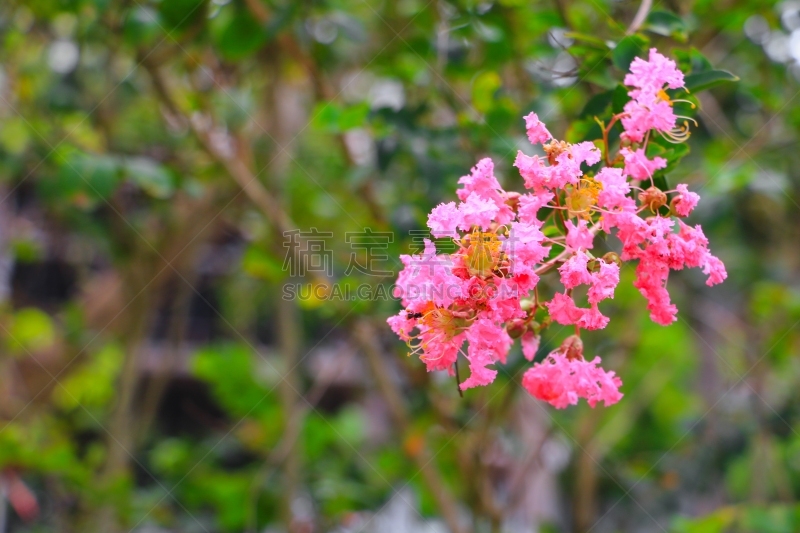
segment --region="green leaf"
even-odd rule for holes
[[[81,174],[82,178],[81,181],[86,180],[85,186],[89,189],[89,193],[103,199],[108,198],[115,190],[119,182],[119,168],[117,159],[110,156],[101,156],[85,154],[74,159],[70,162],[70,169]]]
[[[486,124],[495,131],[499,132],[508,130],[514,126],[518,120],[518,114],[517,110],[512,108],[504,102],[501,101],[498,105],[493,106],[485,115]]]
[[[340,106],[334,102],[331,101],[327,102],[321,102],[317,105],[312,114],[312,123],[315,128],[326,132],[334,133],[338,131],[339,118],[342,114],[342,110]]]
[[[20,117],[13,116],[3,119],[3,124],[0,130],[0,147],[9,154],[18,155],[24,152],[28,146],[30,141],[29,127],[24,119]]]
[[[711,70],[688,75],[685,78],[685,85],[688,90],[694,92],[699,92],[726,83],[739,81],[738,77],[727,71],[721,70]]]
[[[573,122],[566,132],[564,137],[568,142],[575,143],[599,138],[603,135],[599,125],[592,117],[588,117],[582,120],[577,120]]]
[[[42,196],[53,202],[59,202],[65,199],[82,209],[92,209],[99,200],[105,199],[112,195],[120,181],[118,159],[112,156],[91,154],[78,151],[71,148],[64,148],[57,158],[60,164],[59,171],[55,179],[42,180],[39,185]]]
[[[623,71],[627,71],[631,63],[635,57],[644,57],[646,48],[649,42],[648,39],[640,35],[630,35],[625,37],[617,44],[612,53],[612,62],[617,68]]]
[[[694,519],[680,518],[676,520],[673,530],[677,533],[722,533],[728,530],[737,518],[739,514],[738,510],[733,507],[723,507],[704,517]]]
[[[490,108],[494,105],[495,95],[498,90],[502,85],[501,77],[494,71],[487,71],[478,75],[474,81],[472,89],[472,101],[473,105],[479,112],[484,113],[488,112]]]
[[[711,63],[697,48],[693,47],[689,50],[675,50],[674,54],[676,58],[679,69],[684,72],[693,74],[695,73],[713,70]]]
[[[271,414],[270,403],[266,398],[272,390],[265,381],[267,377],[263,376],[256,366],[256,357],[247,346],[232,344],[223,344],[204,347],[194,355],[190,366],[193,375],[208,383],[214,396],[226,410],[236,417],[249,416],[255,418],[265,417]],[[269,381],[274,381],[273,385],[280,379],[280,375],[269,377]],[[265,372],[272,368],[264,368]]]
[[[669,190],[668,181],[667,183],[666,177],[663,173],[659,173],[653,176],[653,182],[654,186],[663,191]]]
[[[89,360],[69,375],[62,381],[61,386],[53,390],[54,401],[59,405],[68,410],[72,410],[79,406],[92,407],[102,407],[110,404],[117,392],[116,387],[116,380],[124,360],[124,352],[118,344],[110,343],[91,356]]]
[[[264,45],[268,38],[267,31],[244,9],[237,11],[233,16],[226,18],[222,24],[222,28],[215,33],[215,44],[223,58],[229,61],[236,61],[244,58],[254,53]]]
[[[615,115],[623,112],[625,104],[631,99],[628,94],[628,89],[620,84],[616,86],[613,92],[612,105],[612,111]]]
[[[365,102],[357,104],[347,107],[343,107],[334,102],[320,102],[314,110],[312,122],[315,128],[331,133],[339,133],[363,126],[366,122],[369,114],[369,105]]]
[[[128,44],[133,46],[154,45],[155,40],[161,32],[158,13],[152,8],[139,5],[135,5],[128,13],[125,20],[122,31],[123,37]]]
[[[690,151],[689,143],[671,143],[660,136],[656,136],[648,146],[647,155],[651,159],[657,156],[666,159],[667,163],[666,167],[656,172],[656,176],[663,176],[670,173]]]
[[[202,23],[206,17],[206,0],[165,0],[159,3],[159,11],[162,25],[168,29],[183,30],[189,27],[195,23]]]
[[[172,176],[167,169],[150,158],[142,157],[133,157],[125,160],[124,167],[126,173],[130,179],[140,187],[149,195],[155,198],[162,199],[170,197],[174,190],[174,181]]]
[[[338,128],[342,131],[346,131],[363,126],[367,119],[370,109],[368,103],[364,102],[359,104],[354,105],[344,108],[338,118]]]
[[[251,276],[261,279],[274,282],[279,281],[285,277],[281,262],[263,249],[257,246],[250,246],[244,254],[242,261],[242,267],[245,272]]]
[[[8,327],[8,342],[10,351],[20,354],[25,354],[49,348],[55,342],[55,328],[51,319],[46,313],[36,308],[25,308],[15,313]]]
[[[593,96],[589,99],[578,117],[583,118],[591,118],[596,116],[600,118],[604,115],[606,110],[611,103],[614,95],[614,90],[607,90],[609,91],[604,91]]]
[[[651,12],[648,16],[645,25],[645,29],[657,34],[670,37],[674,37],[678,40],[685,41],[687,34],[687,29],[685,21],[680,17],[672,12],[656,10]]]

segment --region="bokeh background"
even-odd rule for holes
[[[752,0],[160,0],[3,0],[0,7],[0,533],[5,532],[432,532],[552,532],[785,533],[800,531],[800,360],[800,149],[800,2]],[[681,311],[679,321],[666,329],[650,322],[629,268],[608,310],[612,324],[585,337],[587,348],[623,377],[626,397],[612,408],[555,410],[530,398],[518,385],[524,365],[517,348],[493,385],[459,396],[452,378],[427,373],[383,323],[400,305],[389,297],[284,299],[284,287],[323,283],[386,290],[398,270],[397,255],[418,249],[429,209],[453,198],[457,180],[481,157],[491,155],[507,188],[522,188],[511,162],[525,141],[522,116],[534,109],[557,137],[575,141],[596,135],[593,115],[608,110],[631,55],[653,45],[693,72],[729,71],[739,78],[696,95],[700,104],[687,158],[665,178],[689,183],[703,198],[691,221],[700,223],[730,273],[726,283],[708,290],[698,272],[673,273],[668,286]],[[287,241],[287,232],[315,230],[327,236],[302,241],[325,268],[292,273],[290,262],[308,258]],[[367,230],[391,237],[364,249],[352,235]],[[561,341],[556,331],[541,352]]]

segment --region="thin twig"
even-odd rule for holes
[[[461,389],[461,384],[458,367],[458,361],[457,359],[454,363],[454,372],[459,396],[463,398],[463,392]]]
[[[630,35],[634,33],[639,29],[646,19],[651,9],[653,4],[653,0],[643,0],[635,16],[627,30],[625,35]]]

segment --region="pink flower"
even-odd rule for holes
[[[699,225],[692,227],[681,222],[679,234],[673,234],[669,235],[668,247],[669,247],[668,255],[661,252],[661,256],[656,259],[666,260],[669,267],[676,270],[681,269],[685,266],[692,268],[696,267],[700,267],[704,265],[709,254],[707,246],[708,241]]]
[[[429,277],[436,264],[436,248],[432,241],[425,239],[424,244],[425,248],[423,254],[409,255],[404,254],[400,256],[400,260],[405,267],[399,272],[394,291],[394,296],[401,298],[402,305],[407,308],[416,302],[409,288],[417,283],[424,283]]]
[[[552,136],[543,123],[539,119],[536,113],[531,112],[531,113],[524,117],[526,125],[527,134],[529,141],[533,144],[538,144],[547,142]]]
[[[703,266],[703,272],[709,276],[706,283],[709,287],[723,282],[727,277],[727,272],[721,260],[709,253]]]
[[[504,363],[506,362],[506,356],[513,342],[505,328],[498,325],[489,320],[481,318],[475,321],[469,328],[466,333],[467,339],[471,347],[484,350],[491,354],[492,359]]]
[[[458,183],[464,187],[456,191],[460,200],[465,201],[470,194],[475,193],[480,197],[487,198],[494,196],[497,192],[502,189],[499,183],[493,173],[493,161],[489,158],[483,158],[471,169],[471,173],[460,178]]]
[[[570,152],[565,151],[556,156],[556,164],[549,167],[550,173],[549,180],[546,186],[552,189],[562,189],[565,185],[570,184],[576,185],[583,174],[580,167],[581,160],[576,158],[572,157]]]
[[[458,208],[459,215],[461,219],[458,224],[459,228],[465,231],[469,231],[474,225],[484,230],[488,230],[495,219],[499,210],[495,203],[483,199],[477,193],[472,192]]]
[[[666,202],[666,194],[652,188],[634,196],[631,184],[653,177],[654,173],[668,166],[665,158],[647,158],[643,140],[659,132],[677,143],[688,135],[686,122],[678,131],[670,97],[664,90],[682,88],[684,81],[674,62],[651,49],[648,60],[636,59],[626,80],[631,98],[620,117],[623,129],[619,154],[625,165],[594,168],[589,178],[582,179],[585,168],[601,166],[601,152],[593,142],[569,143],[555,140],[534,112],[524,118],[531,143],[544,143],[545,157],[517,154],[515,162],[529,192],[505,192],[494,174],[493,160],[484,157],[459,182],[458,201],[439,204],[429,214],[427,223],[435,238],[453,237],[453,252],[440,254],[429,239],[422,254],[399,256],[403,264],[394,291],[404,308],[386,322],[407,345],[411,354],[419,355],[429,371],[446,370],[452,377],[459,354],[466,355],[470,374],[460,387],[464,389],[492,384],[515,338],[520,338],[524,358],[534,362],[543,330],[556,324],[575,326],[575,334],[566,338],[559,349],[526,371],[522,385],[534,396],[562,409],[584,397],[593,408],[599,401],[611,406],[621,398],[619,377],[599,367],[600,359],[584,360],[580,330],[604,329],[610,321],[599,309],[600,302],[614,297],[620,278],[620,261],[637,261],[634,285],[645,298],[651,319],[666,326],[676,320],[677,310],[666,288],[670,271],[701,267],[710,286],[722,282],[728,275],[722,262],[709,251],[708,241],[699,225],[689,226],[680,219],[690,214],[700,198],[682,183],[671,193],[670,216],[646,215]],[[591,256],[595,235],[603,232],[609,236],[614,229],[622,245],[618,255]],[[540,277],[557,267],[564,290],[545,302],[536,290]],[[578,307],[575,300],[584,298],[584,284],[588,307]]]
[[[666,159],[659,157],[655,157],[652,161],[647,158],[643,149],[639,149],[632,151],[627,148],[621,148],[620,153],[623,157],[625,162],[624,173],[633,178],[639,180],[650,179],[655,171],[666,167],[667,163]]]
[[[523,263],[529,265],[534,265],[542,261],[549,253],[551,247],[541,245],[546,238],[537,225],[528,224],[521,222],[515,222],[511,224],[511,230],[508,238],[503,244],[503,249],[515,266],[518,263]]]
[[[698,194],[688,190],[688,186],[685,184],[678,184],[676,188],[678,194],[676,196],[673,201],[673,207],[674,211],[678,216],[687,217],[691,213],[698,203],[700,198]]]
[[[419,334],[424,347],[424,351],[420,358],[426,365],[427,371],[450,370],[457,359],[460,350],[464,342],[465,336],[463,333],[450,338],[439,330],[431,329]]]
[[[543,207],[549,204],[554,198],[554,193],[542,189],[533,193],[526,194],[519,196],[518,220],[523,223],[541,226],[542,222],[538,220],[537,215],[538,211]]]
[[[666,290],[665,285],[669,270],[667,266],[663,263],[641,260],[636,270],[637,278],[633,284],[648,301],[647,307],[650,312],[650,318],[655,322],[662,325],[669,325],[676,320],[677,308],[670,301],[669,295]]]
[[[388,318],[387,322],[394,333],[404,341],[410,341],[409,333],[416,327],[416,321],[409,318],[406,310],[401,310],[399,313]]]
[[[467,357],[471,374],[460,386],[463,391],[476,386],[487,385],[494,381],[498,371],[486,367],[498,361],[505,363],[507,353],[513,341],[508,335],[505,329],[497,326],[487,319],[479,319],[467,330],[466,335],[469,344]]]
[[[608,263],[604,261],[599,261],[599,269],[591,274],[591,286],[588,291],[588,299],[590,303],[595,304],[605,299],[613,298],[615,289],[620,280],[619,276],[620,272],[619,266],[615,263]]]
[[[588,271],[587,266],[589,259],[588,255],[582,251],[578,251],[562,264],[558,269],[561,275],[561,282],[567,288],[573,288],[579,285],[591,283],[592,279]]]
[[[512,278],[520,294],[526,294],[531,290],[535,288],[540,279],[533,268],[524,262],[518,261],[514,261],[511,265],[511,270]]]
[[[537,156],[528,156],[519,150],[514,164],[519,170],[521,175],[524,179],[526,187],[536,190],[547,188],[553,190],[562,188],[567,184],[577,184],[582,175],[581,164],[593,165],[600,161],[601,154],[598,148],[591,142],[586,141],[581,143],[569,146],[555,157],[555,164],[549,166],[545,165],[545,160]]]
[[[493,219],[499,224],[505,224],[511,221],[514,216],[510,207],[505,203],[506,195],[493,173],[494,167],[491,158],[483,158],[471,170],[470,175],[462,176],[458,183],[464,187],[456,191],[459,198],[462,202],[466,202],[472,194],[485,201],[493,203],[497,209]]]
[[[394,290],[394,296],[400,298],[403,306],[413,311],[421,311],[432,302],[438,305],[446,306],[451,304],[455,298],[460,296],[463,281],[454,275],[452,267],[453,261],[448,254],[436,254],[435,245],[429,240],[425,238],[425,249],[423,254],[411,255],[401,255],[400,259],[404,266],[399,274]]]
[[[597,164],[601,158],[601,152],[592,141],[584,141],[570,146],[569,150],[574,161],[578,164],[585,163],[590,166]]]
[[[646,222],[648,226],[648,230],[646,235],[648,240],[655,244],[663,242],[667,235],[671,234],[674,223],[673,219],[661,216],[653,216],[646,219]]]
[[[629,101],[624,107],[625,116],[621,120],[624,130],[625,137],[634,142],[641,142],[648,131],[653,130],[661,132],[668,132],[675,127],[677,120],[670,103],[657,97],[645,104],[636,100]]]
[[[588,221],[582,219],[578,221],[577,227],[570,219],[566,221],[567,234],[566,241],[567,247],[573,250],[590,249],[593,247],[594,234],[587,228]]]
[[[633,61],[630,66],[630,73],[625,76],[624,85],[637,88],[629,92],[630,97],[637,99],[654,96],[665,87],[673,89],[684,87],[684,75],[677,67],[676,63],[657,52],[656,48],[651,48],[649,52],[649,62],[637,57]]]
[[[433,209],[428,218],[428,226],[433,236],[437,238],[449,237],[458,238],[457,228],[461,223],[462,217],[454,201],[440,204]]]
[[[526,313],[521,309],[519,298],[521,291],[527,293],[538,281],[538,276],[532,273],[533,281],[532,279],[533,286],[527,289],[520,287],[516,276],[511,279],[502,279],[496,280],[497,285],[496,290],[493,296],[488,302],[488,309],[481,311],[482,315],[494,322],[499,323],[507,322],[517,318],[525,317]]]
[[[523,177],[526,188],[537,190],[550,185],[551,173],[550,167],[546,166],[543,160],[537,156],[528,156],[519,150],[513,166],[519,169],[521,177]]]
[[[592,304],[589,309],[581,309],[582,315],[577,324],[580,328],[591,330],[605,329],[610,319],[599,311],[597,304]]]
[[[533,397],[549,403],[558,409],[577,404],[579,398],[585,398],[592,408],[600,401],[607,407],[616,403],[624,396],[618,390],[623,384],[614,372],[606,372],[599,365],[601,361],[597,356],[590,362],[580,359],[570,360],[559,352],[551,352],[543,362],[537,363],[524,374],[522,385]]]
[[[540,337],[529,330],[521,338],[521,343],[523,355],[527,361],[532,361],[535,357],[540,344]]]
[[[639,245],[646,240],[649,230],[649,226],[646,221],[639,217],[636,213],[630,212],[623,212],[607,218],[618,228],[617,236],[623,245],[621,257],[624,260],[628,260],[638,258],[639,254]]]
[[[473,387],[490,385],[497,376],[497,370],[487,368],[488,365],[494,364],[495,361],[491,358],[491,354],[487,350],[474,348],[470,344],[468,356],[470,374],[469,378],[462,382],[460,385],[461,390],[466,390]]]
[[[625,196],[630,193],[630,187],[621,169],[617,168],[605,167],[595,176],[595,180],[602,185],[602,189],[598,196],[598,205],[603,208],[610,209],[621,207],[625,208],[635,206],[634,200]]]
[[[676,119],[667,96],[663,91],[664,87],[676,89],[684,86],[683,74],[678,70],[674,62],[660,54],[654,49],[650,49],[649,62],[637,57],[631,64],[631,72],[625,77],[625,84],[634,88],[628,93],[633,99],[626,104],[624,108],[626,115],[621,121],[625,131],[624,135],[633,142],[641,142],[648,131],[654,129],[661,132],[668,132],[675,127]]]
[[[555,322],[564,325],[571,325],[576,323],[583,317],[583,311],[577,307],[571,297],[562,293],[556,293],[551,301],[545,302],[551,317]]]

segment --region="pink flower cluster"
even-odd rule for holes
[[[623,396],[619,391],[622,381],[612,372],[607,372],[599,367],[601,360],[596,356],[591,362],[581,359],[571,359],[558,352],[552,352],[541,363],[537,363],[524,374],[522,384],[533,396],[550,403],[558,409],[577,404],[579,398],[585,398],[592,408],[601,401],[607,406],[617,403]]]
[[[576,333],[525,373],[522,384],[533,396],[562,409],[584,397],[593,408],[601,400],[607,407],[622,398],[620,377],[599,367],[600,359],[584,360],[580,331],[605,328],[610,319],[599,309],[603,301],[612,298],[620,279],[620,266],[627,261],[637,261],[635,286],[646,299],[651,319],[666,326],[676,320],[677,311],[665,289],[670,270],[701,267],[710,286],[727,278],[723,263],[709,252],[707,240],[699,226],[690,226],[680,219],[689,216],[700,198],[683,184],[665,192],[654,185],[653,174],[667,165],[666,159],[646,156],[651,135],[661,134],[675,141],[688,132],[677,128],[672,102],[665,90],[683,88],[683,75],[673,62],[652,49],[648,60],[635,59],[625,80],[631,98],[623,112],[610,118],[602,141],[573,144],[554,139],[535,112],[524,117],[529,141],[542,146],[543,154],[530,156],[519,151],[514,164],[524,181],[526,193],[504,191],[495,175],[492,159],[484,158],[459,182],[458,201],[440,204],[429,214],[428,225],[435,239],[451,238],[456,246],[454,253],[440,253],[432,240],[426,240],[422,254],[401,256],[404,267],[397,280],[396,293],[404,308],[387,322],[431,370],[445,370],[457,376],[457,359],[463,354],[469,366],[469,377],[459,384],[462,390],[492,383],[516,338],[520,339],[525,359],[534,361],[542,332],[554,323],[574,327]],[[614,234],[621,243],[618,252],[596,253],[595,238],[599,233]],[[542,275],[557,270],[562,289],[546,297],[547,288],[539,283]],[[607,134],[618,121],[622,127],[618,152],[612,155]]]

